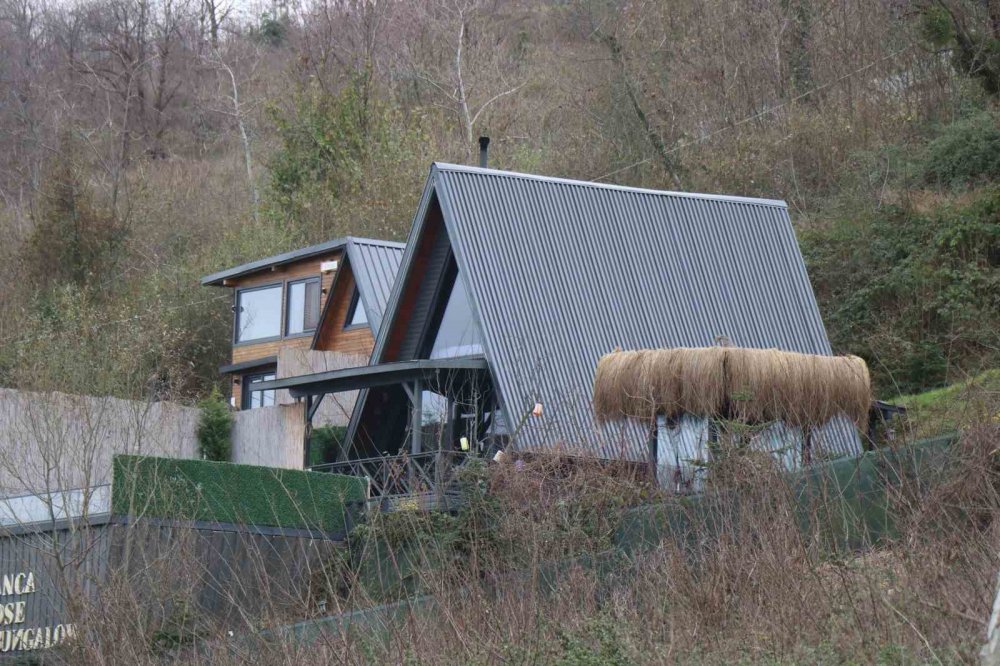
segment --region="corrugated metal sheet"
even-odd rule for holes
[[[653,191],[436,163],[432,168],[421,210],[436,193],[461,273],[468,286],[484,334],[486,354],[511,423],[518,423],[537,401],[544,405],[544,416],[526,418],[517,436],[522,446],[541,447],[563,442],[597,446],[600,455],[641,457],[646,435],[633,428],[597,429],[589,403],[597,358],[617,347],[625,349],[712,345],[722,335],[734,345],[828,355],[832,353],[784,202],[780,201]],[[858,451],[858,437],[847,427],[817,439],[838,454]],[[418,212],[403,265],[405,271],[423,220]],[[387,338],[381,334],[372,361],[378,362]]]
[[[377,332],[391,293],[403,254],[405,244],[377,240],[352,238],[348,244],[347,251],[353,274],[361,296],[372,331]]]

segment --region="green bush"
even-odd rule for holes
[[[118,455],[113,460],[112,510],[113,514],[253,525],[324,530],[330,532],[343,532],[348,525],[345,502],[361,501],[366,497],[367,481],[357,477],[227,463],[125,455]]]
[[[313,429],[309,440],[309,465],[314,466],[335,461],[345,438],[347,428],[343,426],[324,425]]]
[[[197,432],[197,436],[201,455],[204,459],[212,461],[228,461],[231,454],[231,434],[233,419],[230,409],[216,388],[211,395],[198,404],[201,411]]]
[[[831,225],[805,231],[801,236],[802,248],[832,342],[838,352],[853,353],[867,359],[878,390],[888,394],[918,392],[1000,364],[1000,204],[1000,188],[989,188],[978,194],[972,202],[958,206],[943,205],[929,213],[907,206],[887,206],[866,217],[845,218]]]
[[[997,117],[988,112],[984,112],[967,119],[953,123],[943,129],[940,135],[928,144],[923,159],[917,166],[917,175],[919,182],[939,187],[954,187],[992,181],[1000,177],[1000,128]]]

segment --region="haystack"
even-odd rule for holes
[[[830,357],[766,349],[726,347],[708,347],[626,351],[616,351],[601,358],[597,367],[594,386],[594,408],[599,421],[624,419],[652,420],[656,415],[675,416],[685,413],[757,423],[778,421],[797,426],[821,426],[842,413],[863,428],[871,400],[870,377],[865,361],[855,356]]]

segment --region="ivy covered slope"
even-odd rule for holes
[[[898,402],[908,408],[907,421],[911,436],[919,438],[931,436],[938,433],[952,432],[967,428],[978,423],[1000,423],[1000,369],[994,369],[945,387],[898,398]]]
[[[880,394],[888,397],[930,389],[1000,366],[1000,186],[995,184],[1000,174],[1000,128],[996,114],[983,113],[944,128],[927,145],[906,150],[899,146],[856,158],[860,173],[844,180],[871,179],[891,173],[885,164],[894,164],[899,174],[884,181],[878,201],[864,204],[854,197],[831,204],[832,215],[821,223],[813,221],[799,231],[814,286],[834,348],[866,358]],[[853,192],[857,183],[845,183],[845,192]]]
[[[117,455],[113,462],[112,513],[137,517],[165,518],[290,528],[312,529],[338,533],[346,528],[346,503],[366,498],[366,480],[356,477],[198,460],[181,460],[145,456]]]

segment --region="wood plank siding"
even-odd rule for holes
[[[302,261],[268,269],[256,274],[224,282],[226,286],[238,289],[311,277],[321,277],[320,309],[322,310],[334,279],[336,275],[335,271],[320,275],[320,267],[323,262],[341,259],[341,251],[336,251],[329,254],[309,258]],[[311,336],[298,336],[259,343],[239,344],[234,345],[232,351],[232,363],[240,363],[276,355],[278,350],[286,347],[297,348],[308,348],[311,343]],[[284,313],[287,290],[282,289],[282,313]]]
[[[321,288],[319,309],[321,313],[338,271],[321,273],[321,263],[336,260],[341,263],[343,259],[340,249],[326,254],[310,257],[296,262],[264,269],[254,274],[224,281],[224,285],[234,289],[234,304],[238,289],[277,283],[283,283],[281,308],[282,316],[282,332],[285,327],[284,321],[287,293],[287,282],[310,277],[320,277]],[[299,349],[310,349],[313,334],[309,334],[278,338],[257,343],[233,344],[231,358],[233,364],[247,362],[276,356],[279,350],[288,348]],[[235,404],[237,408],[241,403],[242,395],[240,384],[233,382],[231,386]]]
[[[428,208],[426,227],[406,279],[401,302],[391,323],[392,327],[381,362],[415,359],[425,329],[441,275],[448,257],[450,247],[440,208],[435,197]]]
[[[374,337],[369,326],[344,327],[356,287],[354,276],[348,264],[342,271],[330,296],[333,300],[325,318],[320,323],[320,330],[317,341],[316,349],[320,351],[334,351],[352,354],[369,355],[374,347]],[[363,307],[359,302],[358,307]]]

